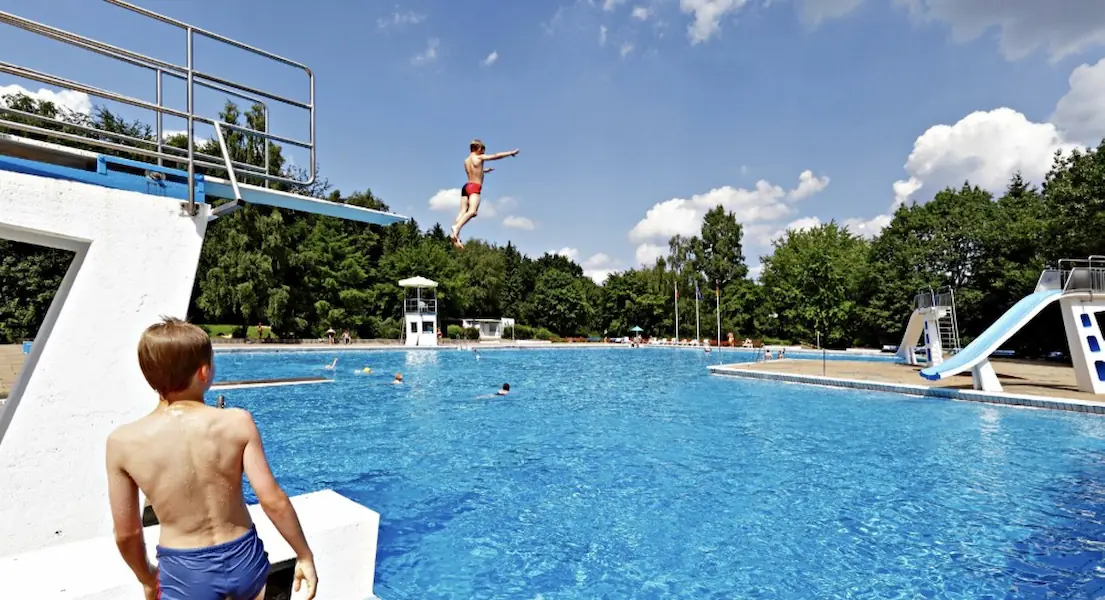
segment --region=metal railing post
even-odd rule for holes
[[[195,175],[194,152],[194,66],[193,29],[189,26],[186,30],[187,42],[186,46],[187,58],[187,82],[186,99],[187,107],[188,149],[187,153],[188,191],[187,213],[189,217],[195,216]]]
[[[157,150],[158,154],[157,163],[159,166],[163,166],[163,159],[160,155],[163,154],[163,112],[160,110],[163,105],[163,82],[162,71],[159,67],[155,72],[156,80],[156,99],[159,110],[156,111],[156,120]]]

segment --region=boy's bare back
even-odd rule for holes
[[[109,462],[114,455],[120,470],[126,473],[146,495],[161,525],[159,545],[169,548],[196,548],[224,543],[238,538],[250,529],[252,522],[242,495],[242,479],[245,457],[256,428],[249,413],[239,409],[216,409],[192,401],[158,409],[137,421],[119,428],[109,437],[108,448]]]

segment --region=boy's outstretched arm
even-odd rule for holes
[[[308,590],[307,599],[314,598],[317,584],[317,576],[314,569],[313,554],[308,545],[296,512],[289,498],[276,481],[267,462],[259,432],[250,414],[246,411],[239,409],[241,424],[247,439],[243,457],[243,466],[245,473],[262,509],[296,554],[297,562],[295,569],[295,590],[299,591],[301,583],[306,583]]]
[[[508,157],[518,155],[519,150],[515,149],[510,151],[491,154],[484,154],[480,156],[482,161],[490,161],[497,160]]]
[[[109,501],[112,515],[115,541],[122,557],[148,592],[156,586],[156,570],[148,561],[138,500],[138,487],[121,466],[121,450],[118,442],[112,435],[107,439],[106,459]]]

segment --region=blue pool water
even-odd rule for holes
[[[381,513],[376,593],[385,600],[416,599],[755,598],[760,599],[895,598],[972,599],[1096,598],[1105,593],[1105,418],[707,376],[707,356],[694,351],[618,350],[485,351],[478,363],[470,352],[342,352],[334,384],[223,392],[230,404],[253,411],[279,481],[294,495],[329,487]],[[334,353],[219,354],[217,375],[223,380],[316,375]],[[515,390],[506,398],[478,398],[492,393],[505,381]],[[400,387],[387,383],[398,370],[408,382]],[[366,364],[375,372],[367,376],[352,373]]]

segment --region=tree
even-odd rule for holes
[[[788,231],[782,239],[774,242],[774,254],[763,258],[764,269],[761,279],[764,289],[764,298],[778,315],[782,333],[792,339],[812,341],[820,334],[823,345],[833,346],[851,343],[857,321],[856,294],[863,275],[868,249],[867,242],[832,222],[806,231]]]

